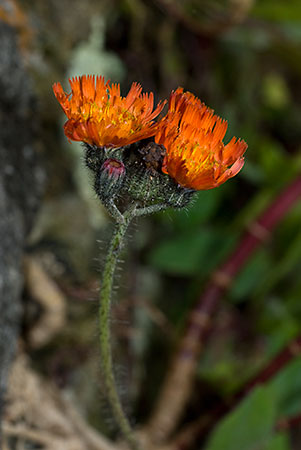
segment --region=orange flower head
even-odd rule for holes
[[[147,94],[142,92],[141,86],[137,83],[133,83],[126,97],[120,96],[120,85],[106,83],[103,77],[87,75],[70,79],[71,93],[65,94],[60,83],[55,83],[52,88],[68,119],[64,126],[64,132],[69,139],[83,142],[100,147],[121,147],[155,135],[158,125],[153,121],[163,109],[165,102],[159,103],[154,110],[154,98],[153,93]]]
[[[198,190],[210,189],[218,186],[237,174],[243,166],[244,162],[243,155],[248,145],[242,140],[233,137],[228,144],[224,145],[223,141],[227,128],[227,121],[223,120],[214,114],[214,111],[210,109],[190,92],[183,92],[183,88],[179,88],[170,95],[168,114],[159,122],[157,132],[155,136],[155,143],[163,145],[167,149],[163,162],[162,171],[167,174],[183,187]]]

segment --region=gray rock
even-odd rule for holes
[[[43,184],[44,175],[38,164],[33,145],[35,136],[38,129],[38,117],[31,85],[23,65],[14,29],[0,21],[0,155],[1,159],[0,166],[0,418],[3,407],[3,401],[9,368],[15,352],[17,339],[20,327],[22,308],[20,300],[23,282],[22,275],[22,256],[28,232],[32,224],[35,212],[37,208]]]

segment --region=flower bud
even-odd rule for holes
[[[86,166],[94,172],[94,188],[100,200],[106,204],[108,200],[110,200],[117,196],[121,191],[125,176],[126,176],[126,169],[123,161],[124,153],[124,149],[92,146],[88,144],[85,144],[85,148],[86,152],[85,157]]]
[[[153,142],[145,143],[141,141],[136,144],[136,150],[131,146],[129,150],[131,156],[127,164],[128,175],[125,180],[124,189],[131,199],[140,203],[144,207],[154,205],[160,203],[164,204],[168,207],[180,208],[186,206],[191,199],[195,190],[182,187],[170,177],[162,172],[162,165],[166,151],[164,147]]]

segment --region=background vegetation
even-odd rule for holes
[[[245,166],[240,175],[216,190],[199,192],[196,202],[186,211],[172,211],[137,220],[131,230],[118,279],[112,325],[115,336],[115,357],[120,388],[130,415],[144,431],[150,441],[158,439],[154,448],[224,450],[296,450],[301,448],[301,360],[300,356],[301,316],[301,207],[300,203],[301,139],[301,3],[297,0],[185,0],[90,0],[20,0],[16,2],[6,0],[0,3],[0,18],[14,27],[26,69],[30,74],[38,108],[35,126],[37,131],[36,148],[46,175],[45,192],[27,248],[27,280],[24,292],[23,349],[35,371],[72,398],[75,405],[94,428],[113,438],[116,432],[110,421],[110,414],[102,398],[96,331],[97,293],[100,267],[113,224],[91,191],[88,174],[83,167],[81,145],[67,143],[62,131],[63,115],[50,87],[57,80],[66,84],[67,77],[95,72],[120,83],[125,94],[134,80],[140,82],[146,91],[154,90],[157,100],[164,98],[179,85],[197,95],[229,123],[229,134],[244,138],[249,143]],[[164,396],[163,380],[171,375],[170,362],[185,343],[185,336],[192,336],[192,365],[183,385],[171,384],[170,405]],[[197,312],[205,313],[202,297],[210,280],[219,291],[219,300],[206,311],[211,326],[204,326]],[[240,262],[231,258],[248,230],[255,240]],[[172,425],[167,429],[155,416],[163,411],[172,418]],[[182,387],[184,395],[177,418],[173,401]],[[26,436],[24,448],[47,448]],[[257,227],[253,224],[272,204],[274,208]],[[280,214],[274,224],[269,222],[275,209]],[[9,437],[12,449],[20,437]],[[33,269],[40,270],[37,278],[33,278]],[[291,186],[288,197],[280,196]],[[164,398],[164,405],[158,406],[158,399]],[[194,325],[197,329],[196,337],[191,332]],[[34,291],[38,284],[42,293]]]

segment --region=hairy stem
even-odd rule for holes
[[[114,417],[119,427],[131,449],[136,450],[139,448],[138,444],[134,436],[129,422],[123,410],[116,387],[113,366],[111,346],[111,335],[110,320],[111,300],[115,269],[127,229],[132,219],[132,218],[159,211],[166,208],[167,204],[160,204],[139,208],[135,204],[123,214],[118,210],[113,201],[107,205],[109,211],[115,219],[117,223],[115,229],[109,248],[103,273],[103,277],[100,292],[99,321],[99,328],[100,346],[103,369],[104,382],[107,398],[111,407]]]
[[[115,379],[113,369],[111,346],[111,340],[110,317],[112,289],[116,264],[123,244],[123,240],[129,224],[134,214],[130,211],[123,215],[124,220],[117,223],[109,248],[104,269],[102,283],[100,291],[99,321],[100,343],[103,371],[105,389],[107,398],[111,407],[114,417],[120,429],[131,449],[137,450],[138,445],[135,439],[129,422],[123,410],[116,387]]]

